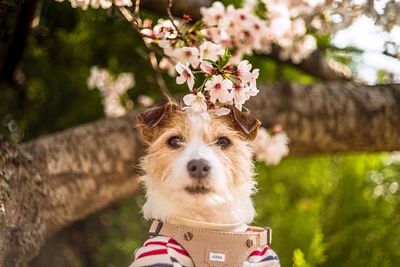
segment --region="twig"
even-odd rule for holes
[[[172,98],[170,93],[163,78],[161,70],[159,68],[158,61],[154,51],[152,49],[148,43],[143,39],[148,37],[140,32],[142,26],[141,21],[139,17],[139,10],[138,5],[140,5],[140,0],[136,0],[135,14],[133,15],[129,10],[124,7],[119,7],[119,9],[123,15],[132,25],[135,30],[142,38],[141,38],[146,47],[149,60],[152,67],[155,73],[157,83],[161,92],[168,102],[172,102]]]
[[[136,0],[135,5],[134,13],[136,17],[140,19],[140,0]]]
[[[157,84],[158,84],[159,88],[164,96],[168,101],[168,102],[172,102],[171,99],[170,93],[162,76],[162,72],[160,71],[157,59],[154,52],[149,49],[151,48],[147,47],[148,49],[148,53],[150,61],[151,64],[154,71],[155,71]]]
[[[171,11],[172,7],[172,4],[173,0],[169,0],[169,3],[167,9],[167,13],[170,20],[172,24],[177,32],[177,35],[181,37],[182,37],[182,34],[181,34],[179,29],[175,23],[174,20],[174,18]]]
[[[350,47],[352,46],[342,48],[332,45],[330,45],[325,48],[332,50],[347,53],[355,53],[359,54],[368,53],[372,53],[381,54],[386,56],[391,57],[395,59],[400,60],[400,57],[395,54],[390,53],[387,49],[383,50],[384,51],[376,50],[365,50],[354,47]]]
[[[131,14],[129,10],[128,10],[124,7],[118,7],[120,11],[127,20],[127,21],[132,23],[133,21],[134,23],[134,18],[132,14]]]

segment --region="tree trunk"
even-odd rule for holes
[[[138,152],[143,151],[136,139],[133,129],[133,116],[127,116],[122,118],[101,121],[66,130],[60,133],[44,137],[30,143],[15,147],[0,140],[0,266],[16,266],[25,265],[32,257],[36,255],[45,238],[64,227],[97,211],[117,200],[131,195],[139,189],[137,181],[137,171],[135,167]]]
[[[26,264],[38,251],[45,238],[66,226],[93,213],[122,198],[133,194],[139,190],[136,165],[144,149],[134,130],[134,118],[138,111],[134,111],[129,115],[115,119],[105,119],[70,129],[34,140],[16,147],[0,140],[0,266],[17,266]],[[290,148],[293,155],[357,151],[400,150],[400,85],[363,86],[352,83],[329,83],[325,84],[304,85],[284,84],[260,86],[261,93],[247,105],[262,121],[266,126],[278,123],[286,130],[291,140]]]
[[[27,1],[17,1],[18,4],[22,2],[16,22],[16,25],[14,30],[12,39],[10,43],[2,65],[0,73],[0,77],[6,81],[10,82],[11,84],[18,83],[15,76],[15,72],[22,58],[31,29],[32,22],[39,0],[31,0]]]

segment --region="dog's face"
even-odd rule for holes
[[[167,104],[162,107],[150,110],[140,115],[138,125],[144,138],[149,144],[148,154],[142,159],[142,167],[145,172],[142,181],[146,188],[146,203],[143,209],[145,217],[149,219],[160,219],[164,221],[176,216],[180,216],[215,222],[224,222],[251,221],[254,216],[254,210],[250,197],[254,190],[252,151],[249,143],[255,136],[260,122],[248,114],[233,110],[229,115],[218,117],[214,116],[181,111],[173,104]]]

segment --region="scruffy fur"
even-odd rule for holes
[[[143,214],[146,219],[158,219],[162,221],[167,221],[177,216],[184,217],[206,222],[219,223],[233,223],[242,222],[249,223],[253,220],[255,213],[251,197],[255,190],[255,184],[250,139],[233,119],[231,115],[217,117],[211,114],[207,116],[190,112],[184,112],[173,106],[160,111],[156,115],[146,114],[139,117],[139,128],[149,144],[147,153],[140,163],[145,175],[140,178],[146,189],[146,201],[143,207]],[[199,182],[189,176],[186,166],[191,159],[206,159],[211,167],[210,175],[201,182],[210,191],[206,193],[188,193],[185,187],[192,186]],[[174,136],[179,136],[183,138],[180,148],[171,148],[168,144],[168,139]],[[221,137],[227,137],[231,142],[229,146],[225,148],[218,147],[217,140]],[[259,122],[255,119],[255,129],[259,127]],[[156,118],[148,118],[155,115]]]

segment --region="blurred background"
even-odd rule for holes
[[[352,154],[287,157],[279,166],[267,166],[262,163],[257,163],[259,191],[255,198],[257,216],[255,224],[271,226],[273,230],[273,247],[280,257],[282,266],[310,267],[315,266],[363,266],[399,266],[400,262],[400,155],[395,153],[358,153]],[[138,99],[139,95],[147,95],[157,101],[160,97],[153,71],[146,58],[144,43],[115,9],[72,9],[69,2],[46,1],[39,1],[40,8],[35,10],[35,26],[28,40],[16,84],[1,82],[0,101],[1,134],[15,142],[25,142],[42,135],[51,133],[104,117],[101,94],[96,90],[88,90],[87,81],[92,65],[106,68],[112,73],[132,72],[135,77],[135,87],[127,92],[135,107],[140,106]],[[132,261],[134,250],[146,240],[149,223],[143,220],[139,211],[144,200],[142,195],[137,195],[115,204],[104,210],[70,226],[47,241],[40,253],[29,266],[126,266]],[[379,51],[384,42],[372,47],[362,47],[366,40],[383,38],[380,31],[364,16],[358,26],[339,32],[333,36],[317,36],[318,47],[330,47],[329,52],[330,57],[348,65],[356,76],[371,84],[397,81],[400,69],[399,60],[386,57]],[[264,56],[254,56],[250,59],[255,67],[262,69],[258,83],[285,81],[301,83],[315,83],[317,78],[303,72],[295,67]],[[186,88],[176,85],[174,78],[164,75],[169,89],[174,94],[185,92]],[[354,31],[360,33],[360,29],[367,29],[365,35],[353,40]],[[154,13],[143,11],[143,16],[154,19],[161,16]],[[2,45],[0,51],[1,58],[6,57],[8,46]],[[4,44],[9,37],[4,30],[1,35]],[[10,17],[7,23],[14,25],[16,18]]]

